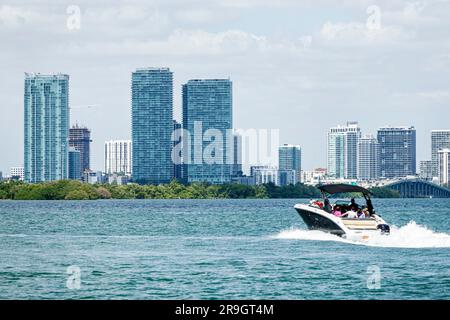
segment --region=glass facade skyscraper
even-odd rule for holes
[[[330,129],[328,135],[328,146],[327,150],[328,166],[328,171],[329,175],[336,178],[355,179],[357,178],[357,157],[358,143],[361,136],[361,131],[357,122],[349,122],[344,126],[338,126]]]
[[[380,175],[380,160],[379,158],[380,152],[378,140],[374,137],[370,135],[362,137],[359,141],[358,146],[358,180],[365,180],[369,181],[378,179]]]
[[[184,131],[189,133],[190,137],[190,142],[183,136],[183,142],[188,150],[184,150],[183,167],[183,176],[185,181],[189,183],[194,182],[206,182],[216,184],[227,183],[231,182],[232,171],[234,159],[233,152],[233,143],[234,139],[232,130],[233,126],[232,119],[232,82],[227,79],[206,79],[204,80],[191,80],[182,86],[183,104],[183,119],[182,123]],[[212,143],[219,147],[213,150],[209,154],[209,148]],[[221,137],[213,136],[207,136],[212,133],[220,134]],[[231,160],[229,157],[231,153]]]
[[[177,181],[182,181],[183,179],[183,173],[182,175],[183,170],[182,163],[176,161],[176,162],[173,163],[174,177]],[[182,126],[181,123],[180,123],[175,120],[173,120],[173,127],[174,133],[179,130],[182,130]],[[182,135],[177,136],[178,139],[175,139],[175,135],[174,138],[175,141],[173,142],[174,152],[176,149],[176,147],[179,143],[182,147]],[[182,157],[182,150],[180,150],[180,152],[179,156]]]
[[[81,127],[77,125],[73,125],[69,130],[69,146],[80,152],[81,161],[80,172],[81,177],[84,172],[90,170],[90,143],[93,141],[89,138],[91,133],[89,129],[85,127]]]
[[[378,140],[380,147],[380,157],[381,177],[386,178],[400,178],[413,175],[416,175],[416,129],[413,127],[386,127],[378,129]]]
[[[438,152],[441,150],[446,149],[450,149],[450,130],[434,130],[431,132],[432,154],[432,161],[433,177],[438,177],[439,168],[438,157]]]
[[[82,178],[82,169],[81,152],[72,147],[69,147],[69,171],[68,175],[70,180],[81,180]]]
[[[171,137],[173,129],[173,73],[167,68],[141,68],[132,73],[132,144],[133,148],[132,155],[132,177],[135,182],[157,184],[170,182],[173,177],[173,163],[171,157],[172,146]]]
[[[297,145],[291,145],[285,144],[279,147],[279,168],[280,172],[294,170],[295,174],[294,184],[301,181],[301,147]],[[285,183],[281,182],[282,186]]]
[[[25,181],[32,183],[59,180],[68,178],[68,146],[69,124],[69,76],[62,74],[51,75],[31,74],[25,74],[24,101],[24,161]]]
[[[233,141],[233,145],[234,155],[233,153],[234,158],[232,170],[232,176],[234,177],[243,175],[243,167],[242,160],[243,162],[242,155],[242,149],[243,145],[242,144],[243,140],[242,136],[238,133],[234,133]]]

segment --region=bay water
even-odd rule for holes
[[[392,235],[376,237],[364,242],[353,242],[317,231],[308,231],[293,206],[308,200],[112,200],[90,201],[0,201],[0,299],[338,299],[347,300],[386,299],[450,299],[450,199],[375,199],[374,204],[377,210],[392,227]]]

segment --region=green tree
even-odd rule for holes
[[[89,195],[86,191],[82,190],[74,190],[72,191],[71,191],[66,195],[65,200],[88,200],[90,199]]]

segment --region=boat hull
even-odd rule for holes
[[[296,207],[296,210],[305,223],[309,230],[317,230],[341,236],[345,235],[346,232],[336,223],[328,218],[319,213],[314,212],[310,210],[301,209]]]
[[[355,219],[349,219],[337,217],[319,208],[317,208],[307,205],[299,204],[294,207],[305,223],[309,230],[316,230],[336,235],[347,239],[366,240],[376,235],[385,234],[389,234],[389,227],[379,215],[374,215],[372,219],[363,220]]]

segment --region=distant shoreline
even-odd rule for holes
[[[145,199],[230,199],[314,199],[321,198],[321,192],[315,187],[302,184],[290,185],[281,187],[271,184],[252,186],[237,184],[214,185],[202,183],[195,183],[187,185],[174,181],[168,184],[154,185],[146,185],[130,184],[126,185],[106,184],[88,184],[73,180],[63,180],[36,184],[28,184],[21,182],[0,182],[0,200],[90,200],[113,199],[122,200]],[[371,188],[374,198],[400,198],[400,194],[396,191],[386,188]]]

